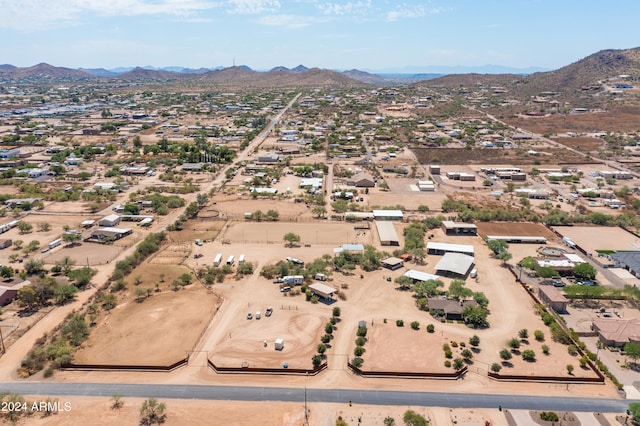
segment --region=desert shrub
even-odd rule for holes
[[[432,324],[428,324],[426,328],[427,332],[432,333],[436,332],[435,331],[435,326]]]
[[[396,324],[399,327],[403,327],[404,325],[404,321],[402,320],[398,320],[397,319]]]

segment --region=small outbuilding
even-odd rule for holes
[[[474,247],[471,245],[451,244],[447,243],[429,242],[427,244],[427,253],[431,255],[443,255],[446,253],[460,253],[465,254],[470,256],[474,256]]]
[[[312,293],[324,299],[329,299],[329,300],[333,299],[334,294],[338,291],[334,288],[321,283],[315,283],[310,285],[308,288]]]
[[[98,226],[103,227],[112,227],[117,226],[120,222],[121,219],[119,215],[115,214],[111,214],[107,216],[106,216],[98,221]]]
[[[545,286],[543,285],[539,287],[538,295],[542,303],[549,308],[559,313],[566,312],[566,310],[569,300],[554,287],[552,286]]]
[[[362,172],[357,174],[353,176],[347,180],[347,185],[351,186],[360,187],[375,187],[375,179],[370,174]]]
[[[404,262],[402,259],[394,257],[390,257],[381,261],[382,266],[388,269],[392,270],[396,270],[402,268],[404,264]]]
[[[274,345],[275,350],[282,351],[284,348],[284,340],[280,338],[279,338],[275,340]]]
[[[446,235],[477,235],[477,227],[475,224],[463,223],[457,223],[453,221],[443,220],[441,226]]]

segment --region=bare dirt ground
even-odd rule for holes
[[[284,200],[276,199],[259,198],[256,199],[244,198],[226,201],[217,201],[216,205],[211,207],[220,211],[223,218],[231,218],[237,220],[243,220],[245,212],[254,212],[260,209],[264,214],[269,210],[275,210],[279,213],[281,220],[295,221],[303,217],[311,218],[311,209],[307,207],[304,203],[296,203],[291,199]]]
[[[569,131],[577,132],[608,131],[634,131],[640,128],[640,119],[639,108],[634,106],[614,108],[609,112],[604,112],[581,114],[559,115],[554,115],[542,118],[527,118],[523,117],[511,118],[505,118],[504,121],[513,126],[523,128],[538,134],[551,133],[563,133]]]
[[[640,249],[640,239],[621,228],[615,227],[581,226],[570,226],[562,227],[558,226],[553,228],[562,235],[568,237],[577,244],[593,256],[597,256],[596,250],[636,250]]]
[[[130,301],[117,305],[92,332],[90,338],[75,355],[74,363],[100,364],[149,365],[168,365],[185,357],[186,353],[192,349],[201,333],[216,309],[218,299],[196,283],[190,288],[176,292],[170,291],[155,293],[141,303]]]
[[[531,156],[523,154],[519,155],[515,149],[477,149],[469,150],[462,148],[416,148],[412,149],[420,164],[434,164],[451,165],[496,164],[532,165],[538,162],[545,164],[571,163],[580,164],[586,162],[585,158],[568,150],[555,148],[545,147],[543,156]]]
[[[477,225],[479,234],[483,237],[490,235],[498,236],[502,235],[515,236],[539,236],[547,238],[549,240],[558,240],[557,236],[543,225],[532,223],[516,223],[478,222]]]
[[[181,231],[173,231],[168,233],[170,240],[176,243],[185,242],[192,242],[196,239],[200,239],[204,241],[212,240],[216,238],[225,225],[225,220],[220,220],[199,219],[195,220],[192,220],[185,223]]]
[[[386,324],[379,322],[369,329],[368,341],[365,347],[366,351],[362,358],[366,361],[361,369],[368,371],[399,371],[422,372],[451,373],[455,371],[450,367],[445,367],[444,363],[446,359],[442,347],[444,343],[465,341],[465,338],[452,327],[448,327],[447,334],[440,327],[441,323],[433,319],[426,318],[418,330],[413,330],[408,322],[402,327],[398,327],[395,323],[396,318],[390,318]],[[426,332],[426,324],[434,324],[437,332],[431,333]],[[459,357],[460,348],[451,347],[454,354],[453,358]]]
[[[605,147],[604,141],[598,138],[588,137],[553,137],[551,139],[564,145],[571,148],[584,152],[588,152],[597,151]]]
[[[311,368],[311,358],[316,352],[316,347],[320,342],[320,337],[324,332],[324,324],[328,321],[328,317],[317,316],[303,310],[287,310],[287,305],[281,304],[274,307],[275,311],[271,317],[266,317],[263,309],[260,320],[256,319],[248,320],[245,313],[243,322],[236,322],[236,326],[211,349],[209,357],[217,366],[234,367],[240,367],[246,362],[249,367],[262,367],[279,368],[286,364],[291,368]],[[274,341],[281,337],[284,341],[284,350],[275,350]]]
[[[300,426],[305,425],[304,412],[304,404],[276,402],[201,401],[170,399],[160,399],[166,406],[166,420],[164,424],[168,426],[191,424],[231,424],[240,426],[267,425]],[[350,408],[346,402],[344,404],[326,403],[308,403],[309,425],[314,426],[333,425],[339,416],[350,425],[357,425],[359,418],[362,425],[383,425],[384,418],[389,417],[394,419],[396,424],[400,424],[405,411],[410,409],[430,420],[430,424],[440,426],[455,424],[465,426],[473,426],[484,425],[487,420],[494,426],[508,426],[504,414],[494,409],[452,409],[432,407],[362,405],[353,404]],[[71,403],[71,410],[45,417],[37,413],[23,419],[17,423],[41,426],[52,425],[68,426],[97,424],[106,425],[136,424],[140,421],[139,410],[144,400],[140,398],[122,398],[123,407],[113,410],[111,398],[75,397],[58,398],[61,403],[67,402]],[[26,397],[29,402],[42,400],[42,397]]]
[[[355,230],[353,224],[341,222],[329,222],[315,221],[311,223],[254,222],[232,222],[224,229],[220,239],[227,239],[234,243],[263,243],[284,245],[283,236],[290,232],[299,235],[301,239],[300,244],[339,245],[347,243],[373,244],[373,238],[371,232],[364,234]]]
[[[52,265],[59,261],[67,256],[74,260],[76,265],[80,266],[105,264],[117,257],[125,248],[112,245],[105,245],[94,243],[81,243],[72,247],[62,246],[46,253],[36,255],[36,258],[41,258],[47,265]]]

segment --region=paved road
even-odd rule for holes
[[[455,393],[413,392],[363,390],[306,389],[306,397],[308,402],[346,403],[350,400],[355,404],[446,407],[455,408],[496,408],[500,405],[506,409],[596,412],[624,412],[632,401],[612,399],[501,395],[461,394]],[[176,385],[83,383],[59,383],[22,382],[0,384],[0,392],[12,392],[26,395],[110,397],[117,394],[127,397],[147,397],[184,399],[254,401],[304,402],[305,396],[305,388],[280,388],[229,386]]]

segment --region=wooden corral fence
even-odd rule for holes
[[[465,375],[469,369],[466,365],[461,369],[451,373],[421,372],[409,372],[387,371],[366,371],[359,368],[347,361],[347,365],[354,373],[364,377],[377,377],[400,378],[418,378],[445,379],[456,380]]]
[[[154,372],[169,372],[188,364],[189,358],[187,355],[187,357],[167,366],[150,365],[129,365],[107,364],[75,364],[71,363],[62,365],[60,369],[67,370],[101,371],[131,371]]]
[[[217,366],[208,358],[208,364],[211,369],[217,373],[224,374],[256,374],[279,375],[289,375],[310,376],[314,376],[327,369],[328,364],[325,362],[313,369],[274,368],[248,367],[221,367]]]

